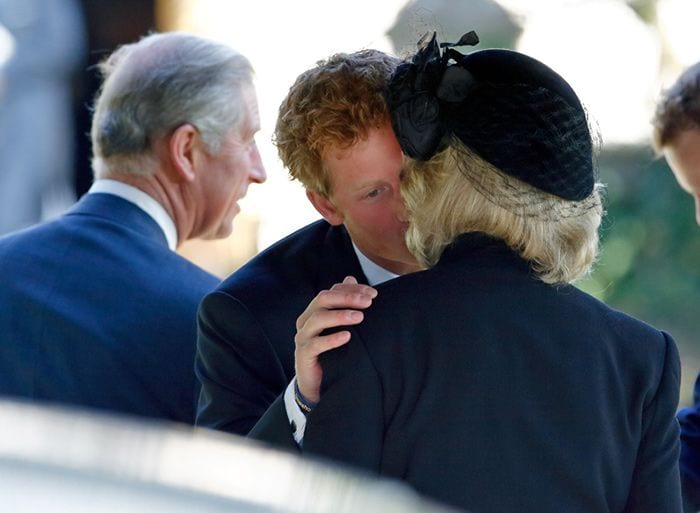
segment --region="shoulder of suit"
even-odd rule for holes
[[[281,254],[288,258],[297,254],[302,254],[307,251],[312,250],[316,250],[320,247],[335,243],[346,242],[350,244],[348,235],[343,226],[332,226],[324,220],[319,220],[301,228],[279,240],[263,250],[254,258],[248,263],[254,265],[260,262],[264,262],[275,258]]]
[[[0,236],[0,252],[10,258],[28,250],[33,253],[46,254],[55,256],[61,252],[61,248],[71,244],[70,234],[75,233],[81,233],[78,227],[73,225],[67,215],[64,214],[56,218],[26,227],[22,229]]]
[[[309,273],[315,272],[314,267],[317,263],[322,251],[332,242],[347,236],[344,228],[331,226],[325,220],[318,220],[296,231],[271,245],[249,261],[224,280],[217,289],[232,295],[242,294],[251,289],[282,287],[290,283],[298,283]]]

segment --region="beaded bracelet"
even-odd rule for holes
[[[305,398],[298,388],[298,385],[295,381],[294,392],[294,398],[296,403],[302,411],[305,416],[312,412],[318,403],[314,403]]]

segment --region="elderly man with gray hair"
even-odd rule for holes
[[[227,46],[185,33],[152,34],[113,53],[101,66],[105,81],[95,104],[92,130],[94,183],[88,194],[61,218],[0,238],[0,271],[4,281],[0,291],[0,394],[69,404],[193,423],[197,393],[193,368],[196,337],[196,309],[203,296],[217,284],[217,279],[175,253],[178,244],[193,238],[227,237],[249,183],[262,183],[266,177],[254,137],[260,126],[251,66],[247,59]]]

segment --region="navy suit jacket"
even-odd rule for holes
[[[692,407],[682,409],[678,414],[681,428],[681,445],[680,470],[683,487],[684,501],[684,511],[689,513],[700,511],[700,375],[696,380],[694,391],[694,403]]]
[[[436,268],[408,275],[378,286],[379,293],[347,345],[321,356],[324,373],[319,406],[308,417],[303,452],[329,457],[406,481],[425,494],[476,513],[536,512],[541,513],[678,513],[681,507],[677,461],[679,445],[675,411],[678,400],[680,369],[678,352],[670,336],[613,309],[571,286],[549,286],[534,277],[528,264],[498,240],[479,234],[466,234],[445,251]]]
[[[213,292],[207,295],[201,304],[198,317],[198,344],[196,371],[202,386],[196,424],[245,436],[276,398],[274,428],[283,439],[282,443],[293,442],[281,395],[294,375],[294,359],[296,320],[320,290],[326,289],[351,274],[362,283],[366,281],[346,230],[341,226],[332,226],[324,221],[317,221],[286,237],[261,253],[229,277]]]
[[[0,274],[3,278],[0,290],[0,394],[68,403],[125,413],[194,423],[197,389],[193,368],[196,339],[196,309],[203,296],[217,285],[217,279],[169,249],[163,232],[152,218],[132,203],[111,194],[94,193],[87,195],[66,214],[56,220],[0,238]]]

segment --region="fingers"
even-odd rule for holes
[[[299,331],[315,313],[324,310],[335,310],[348,309],[359,310],[364,309],[370,306],[373,300],[377,295],[376,289],[367,285],[358,284],[354,277],[346,277],[343,283],[333,285],[330,289],[321,291],[317,295],[311,302],[303,313],[298,317],[296,326]],[[339,322],[325,327],[340,326],[349,324],[346,322]]]
[[[376,297],[377,293],[376,289],[368,285],[359,284],[354,276],[348,276],[344,278],[342,283],[333,285],[329,290],[345,290],[371,296],[372,298]]]
[[[296,346],[295,353],[295,367],[297,382],[300,391],[305,397],[313,402],[318,402],[320,397],[320,388],[323,372],[318,359],[319,355],[325,352],[341,346],[345,344],[350,340],[351,336],[349,331],[341,331],[327,335],[305,338],[298,333],[295,339]]]
[[[351,337],[350,332],[344,330],[327,335],[314,337],[310,339],[306,339],[297,343],[297,347],[295,353],[295,358],[297,366],[307,364],[316,365],[318,356],[322,353],[341,346],[348,342]]]
[[[327,329],[359,324],[365,318],[362,310],[370,306],[377,293],[376,289],[367,285],[359,284],[353,276],[347,276],[342,283],[335,284],[330,289],[319,292],[297,320],[297,332],[295,336],[295,366],[298,386],[303,395],[314,402],[318,401],[322,376],[322,370],[317,357],[322,353],[346,344],[351,338],[350,332],[346,330],[320,335]]]
[[[320,388],[323,372],[318,359],[319,355],[325,352],[341,346],[347,343],[351,337],[350,332],[346,331],[341,331],[327,335],[314,337],[310,339],[300,340],[295,340],[296,344],[295,357],[295,366],[297,383],[302,394],[308,399],[314,402],[318,402],[320,393]]]
[[[298,328],[297,333],[297,337],[301,339],[309,339],[318,335],[325,330],[332,328],[359,324],[363,320],[364,316],[362,311],[345,309],[337,310],[319,309],[310,314],[301,324]]]

